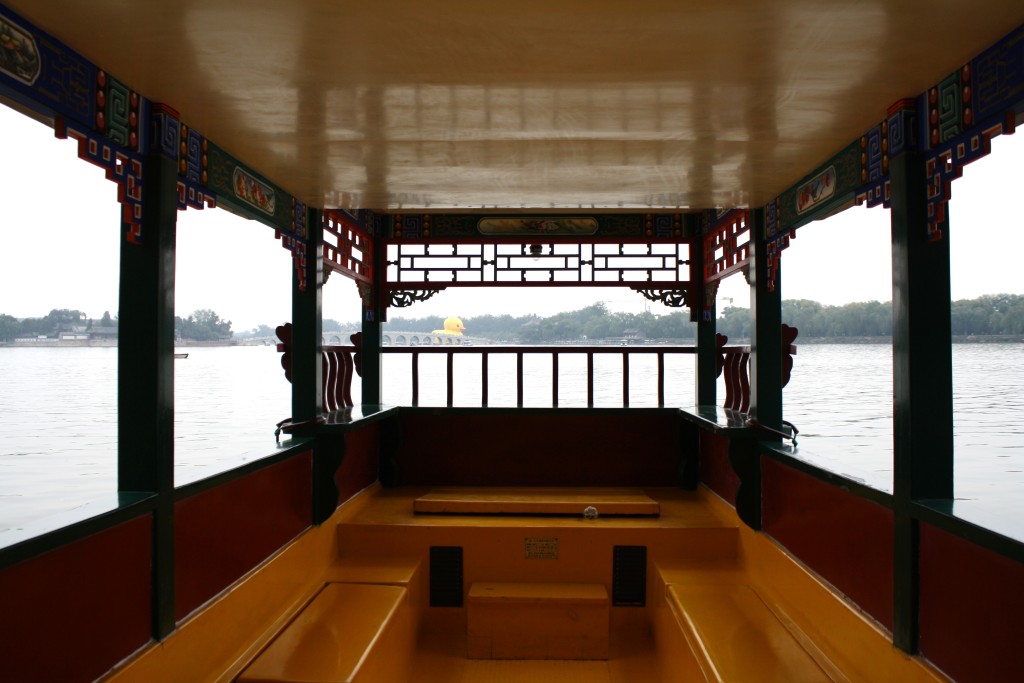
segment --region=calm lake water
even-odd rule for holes
[[[0,348],[0,429],[4,436],[0,452],[0,539],[33,520],[76,507],[116,489],[116,348]],[[189,358],[176,361],[175,484],[189,483],[274,452],[274,424],[290,415],[290,390],[274,347],[188,347]],[[784,394],[786,418],[800,428],[798,456],[882,490],[892,491],[891,350],[888,345],[804,345],[799,347],[792,379]],[[967,344],[954,346],[956,496],[976,522],[1019,536],[1007,519],[1024,517],[1024,344]],[[595,357],[595,393],[597,406],[619,406],[622,400],[621,355]],[[559,360],[560,407],[586,405],[585,357],[566,355]],[[495,355],[490,358],[489,406],[515,406],[515,357]],[[693,404],[693,355],[666,359],[666,404]],[[639,356],[630,361],[630,406],[655,406],[656,358]],[[550,357],[525,357],[525,405],[550,406]],[[420,405],[445,405],[445,357],[421,355]],[[385,403],[408,404],[411,398],[408,357],[385,356]],[[479,405],[480,359],[472,356],[456,361],[455,405]]]

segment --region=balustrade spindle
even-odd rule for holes
[[[517,359],[517,407],[522,408],[524,403],[523,398],[524,394],[523,387],[523,352],[520,351],[516,353]]]
[[[750,404],[750,396],[749,375],[748,371],[750,354],[748,350],[741,354],[738,368],[740,389],[740,404],[738,410],[742,412],[748,412]]]
[[[337,409],[334,404],[335,374],[332,370],[332,354],[325,352],[321,354],[322,368],[322,410],[327,412]]]
[[[488,364],[489,354],[483,351],[482,356],[481,370],[482,378],[481,376],[482,385],[481,389],[482,397],[482,407],[488,407]]]
[[[623,370],[622,368],[623,386],[623,407],[629,407],[629,353],[623,350],[622,355],[622,362]]]
[[[419,404],[419,353],[415,351],[412,354],[412,398],[411,402],[413,407],[417,407]]]
[[[552,354],[552,406],[558,408],[558,368],[559,354],[556,352]]]
[[[454,384],[454,354],[449,350],[447,354],[447,407],[451,408],[453,406]]]
[[[664,353],[660,351],[657,355],[657,384],[658,406],[663,407],[665,403],[664,393],[664,377],[665,373],[664,360]]]
[[[594,407],[594,384],[593,380],[594,372],[594,354],[591,352],[587,352],[587,383],[588,407]]]

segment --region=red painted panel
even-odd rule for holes
[[[360,491],[378,480],[379,424],[372,424],[368,426],[346,434],[346,454],[338,470],[335,481],[339,491],[339,504],[346,501]]]
[[[148,642],[151,628],[151,517],[147,515],[90,536],[0,571],[0,653],[0,681],[92,681]]]
[[[402,444],[397,458],[402,484],[413,485],[597,486],[675,485],[679,460],[677,417],[673,414],[651,414],[573,413],[564,415],[500,412],[492,414],[405,413],[401,414]]]
[[[994,553],[929,525],[920,524],[920,647],[921,653],[954,679],[963,683],[1021,680],[1024,667],[1021,662],[1021,645],[1024,641],[1024,564]]]
[[[731,505],[735,506],[736,493],[739,486],[739,479],[733,469],[729,460],[729,438],[701,430],[700,436],[700,480]]]
[[[893,620],[893,513],[889,509],[828,484],[767,457],[762,457],[763,487],[762,518],[763,528],[793,554],[891,631]]]
[[[180,619],[227,587],[309,526],[311,518],[311,453],[307,452],[181,501],[176,505],[175,522],[176,619]]]

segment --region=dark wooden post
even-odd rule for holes
[[[709,311],[705,306],[709,294],[704,281],[705,256],[703,236],[692,222],[691,229],[694,236],[690,252],[691,284],[694,294],[691,304],[691,320],[697,323],[695,344],[696,348],[695,399],[697,405],[716,405],[717,370],[716,317],[717,306],[712,302]]]
[[[299,272],[293,270],[292,291],[292,419],[296,422],[314,420],[321,415],[323,402],[322,325],[323,247],[322,213],[319,209],[307,208],[306,220],[308,235],[305,243],[306,253],[305,289],[300,288]],[[336,490],[331,501],[334,473],[340,461],[336,441],[317,436],[313,445],[311,520],[313,524],[321,523],[332,514],[338,500]]]
[[[306,256],[305,289],[301,290],[297,271],[293,270],[292,293],[292,420],[298,422],[314,419],[322,413],[322,362],[321,357],[322,335],[322,291],[323,275],[322,216],[320,209],[308,208],[306,219],[309,233],[306,243]]]
[[[387,259],[385,242],[381,234],[374,230],[373,238],[373,282],[368,306],[364,303],[362,330],[362,349],[361,353],[362,369],[362,404],[377,405],[382,403],[381,364],[382,323],[386,321],[386,309],[384,305]]]
[[[161,640],[175,628],[174,557],[174,290],[177,200],[176,183],[176,161],[155,153],[144,161],[142,244],[132,244],[122,237],[120,258],[118,358],[118,492],[153,492],[156,496],[153,523],[153,584],[152,625],[154,638]],[[128,232],[128,225],[121,224],[122,236]]]
[[[751,397],[750,412],[760,423],[777,430],[782,428],[782,345],[781,322],[781,266],[776,266],[774,283],[769,282],[769,268],[765,224],[765,213],[763,209],[755,209],[751,211],[750,242],[750,277],[751,307],[754,317],[752,328],[750,387]]]
[[[943,226],[943,237],[929,243],[927,233],[926,178],[922,155],[908,151],[890,159],[893,292],[894,513],[895,520],[894,593],[894,644],[910,653],[918,650],[918,522],[910,516],[913,500],[953,498],[953,443],[952,370],[948,226]]]
[[[710,311],[711,315],[711,320],[698,320],[696,332],[696,405],[717,405],[717,355],[716,334],[717,326],[715,318],[717,308],[713,306]]]

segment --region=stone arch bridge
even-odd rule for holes
[[[382,346],[391,346],[472,345],[471,338],[464,336],[437,334],[426,332],[387,332],[382,335]],[[322,336],[322,344],[327,345],[350,345],[349,333],[329,333]]]

